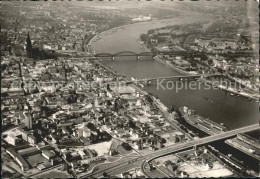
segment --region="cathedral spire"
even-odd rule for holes
[[[26,40],[26,47],[27,55],[30,59],[32,56],[32,46],[30,36],[28,31],[28,34]]]

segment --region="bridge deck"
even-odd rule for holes
[[[185,75],[175,76],[177,75],[173,76],[159,77],[151,78],[143,79],[139,79],[130,81],[125,81],[128,82],[135,82],[150,81],[162,79],[166,79],[181,78],[194,78],[205,77],[203,78],[218,76],[224,76],[221,74],[198,74],[196,75]]]
[[[176,152],[177,152],[181,150],[185,150],[194,146],[204,145],[215,141],[221,140],[235,136],[239,133],[243,133],[248,132],[259,129],[259,124],[256,124],[252,125],[236,129],[222,133],[217,134],[199,139],[188,142],[177,144],[175,144],[159,151],[152,153],[154,154],[147,155],[147,161],[150,161],[161,156]]]
[[[194,146],[204,145],[205,144],[219,140],[229,138],[238,134],[239,133],[243,133],[248,132],[259,129],[259,124],[255,124],[253,125],[252,125],[233,130],[226,132],[199,139],[187,142],[172,145],[162,149],[160,149],[152,153],[146,155],[138,156],[132,159],[125,161],[119,161],[111,164],[110,166],[95,172],[87,174],[80,177],[97,177],[102,176],[103,171],[104,172],[108,172],[107,173],[120,170],[124,170],[124,167],[128,166],[130,164],[135,167],[142,162],[141,167],[142,171],[143,170],[145,163],[150,161],[156,158],[180,151],[182,150],[186,150],[191,148]]]
[[[114,53],[115,54],[109,53],[98,53],[93,56],[98,57],[115,57],[130,56],[152,56],[152,53],[150,52],[144,52],[138,53],[130,51],[120,51],[122,52]]]

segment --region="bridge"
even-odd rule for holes
[[[144,52],[138,53],[130,51],[120,51],[122,52],[113,53],[115,54],[109,53],[100,53],[94,54],[94,57],[109,57],[113,59],[111,60],[115,60],[115,57],[125,57],[134,56],[138,59],[137,60],[141,58],[139,57],[146,56],[152,57],[154,55],[150,52]]]
[[[197,146],[201,146],[213,142],[230,138],[235,136],[240,133],[244,133],[252,131],[259,129],[259,123],[252,125],[236,129],[221,133],[206,137],[186,142],[170,145],[167,147],[158,150],[148,154],[142,155],[137,156],[132,159],[128,160],[124,160],[115,162],[110,164],[109,166],[97,171],[88,174],[81,177],[81,178],[90,177],[99,178],[97,177],[102,177],[103,172],[110,174],[114,172],[121,172],[130,170],[132,168],[137,168],[137,166],[141,166],[141,170],[145,175],[144,168],[145,164],[157,158],[171,154],[187,150]]]
[[[198,74],[194,75],[181,75],[175,76],[177,75],[173,76],[159,77],[149,78],[143,79],[139,79],[130,81],[125,81],[126,85],[127,84],[142,82],[146,82],[146,83],[157,80],[164,79],[179,79],[177,80],[187,79],[192,78],[190,79],[203,78],[218,77],[222,77],[225,75],[221,74]]]
[[[175,145],[173,145],[173,147],[166,148],[163,150],[156,152],[154,152],[151,156],[150,154],[142,164],[141,167],[142,172],[146,175],[144,171],[144,167],[146,163],[151,161],[155,159],[166,155],[183,151],[191,149],[195,147],[200,146],[213,142],[230,138],[235,136],[240,133],[244,133],[259,129],[259,124],[255,124],[253,125],[252,125],[229,131],[226,132],[213,135],[199,139],[188,142],[182,143]]]
[[[149,82],[161,79],[179,79],[177,80],[188,79],[204,78],[217,77],[223,77],[226,75],[220,74],[196,74],[192,75],[182,75],[174,76],[158,77],[149,78],[141,79],[131,80],[126,80],[126,78],[124,78],[124,81],[118,81],[127,84],[131,84],[141,82],[149,83]],[[94,63],[109,71],[111,73],[115,75],[117,75],[114,71],[110,69],[101,63],[97,61],[94,61]],[[109,83],[108,81],[107,83]]]

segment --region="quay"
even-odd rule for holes
[[[186,75],[190,75],[191,73],[185,71],[178,68],[173,65],[168,63],[156,56],[152,58],[162,64],[167,66],[180,73],[181,74]]]
[[[255,95],[243,92],[239,92],[231,88],[225,88],[224,86],[220,85],[214,85],[213,82],[204,78],[199,78],[199,81],[203,83],[208,83],[212,85],[212,86],[221,90],[223,90],[227,92],[234,93],[232,94],[238,95],[242,98],[240,99],[244,99],[250,101],[250,100],[254,100],[258,101],[260,99],[260,95],[255,94]],[[232,96],[231,93],[230,95]]]
[[[254,158],[260,161],[260,144],[258,140],[246,134],[237,134],[236,138],[233,138],[225,141],[225,143],[226,143],[231,146],[243,152],[248,155],[249,155]]]
[[[234,139],[229,139],[225,141],[225,143],[233,147],[250,156],[260,161],[260,150],[242,141],[237,138],[232,138]]]
[[[226,131],[228,131],[228,128],[224,126],[210,120],[198,115],[195,115],[195,111],[193,110],[191,110],[184,106],[179,108],[179,111],[184,120],[189,123],[189,124],[193,126],[210,135],[213,135],[225,132]]]

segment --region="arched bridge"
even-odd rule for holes
[[[98,53],[93,56],[96,57],[111,57],[113,61],[115,58],[116,57],[121,57],[134,56],[138,59],[143,56],[148,56],[152,57],[154,55],[150,52],[144,52],[138,53],[130,51],[120,51],[122,52],[112,53],[114,54],[110,53]]]

